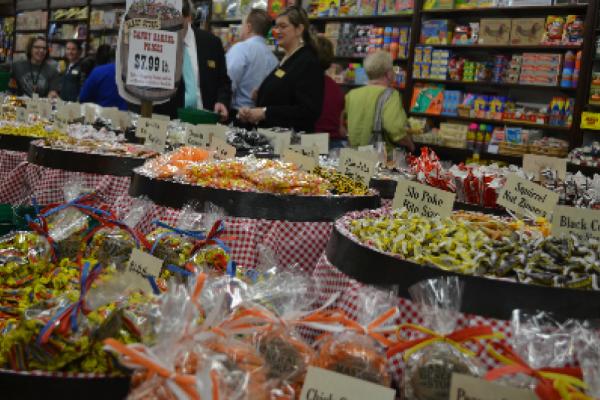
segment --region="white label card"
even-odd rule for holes
[[[93,105],[85,104],[84,107],[84,122],[88,124],[92,124],[95,122],[96,118],[96,109]]]
[[[225,141],[218,137],[214,136],[211,139],[211,143],[209,149],[213,152],[211,156],[213,160],[220,160],[231,159],[235,158],[236,151],[235,147],[231,146]]]
[[[447,217],[451,215],[456,195],[453,193],[445,191],[426,185],[404,179],[399,179],[398,182],[395,195],[392,204],[392,208],[405,208],[410,212],[430,218],[437,217]]]
[[[153,88],[170,89],[174,89],[175,85],[175,78],[178,35],[176,32],[138,28],[134,28],[129,31],[129,50],[127,64],[127,74],[126,81],[127,85]]]
[[[319,150],[316,146],[308,147],[300,145],[290,145],[288,149],[293,151],[312,158],[318,163],[319,161]]]
[[[290,131],[282,132],[276,132],[271,130],[263,129],[258,129],[258,133],[264,135],[269,141],[271,145],[274,149],[274,154],[281,155],[284,150],[290,146],[292,133]]]
[[[166,141],[167,135],[168,121],[152,119],[146,119],[144,122],[145,127],[144,128],[146,136],[145,137],[145,146],[148,148],[160,153],[164,152]]]
[[[61,131],[66,131],[68,127],[69,123],[69,121],[68,117],[65,113],[65,110],[60,110],[62,111],[57,111],[54,116],[54,124],[55,128]]]
[[[124,278],[129,284],[129,288],[142,290],[147,292],[153,290],[148,280],[148,277],[158,277],[162,268],[163,260],[136,248],[133,248],[132,252],[124,274]]]
[[[301,145],[307,147],[317,146],[319,150],[319,154],[329,154],[329,133],[314,133],[312,134],[303,134],[300,136],[301,140]]]
[[[555,207],[552,218],[551,232],[554,237],[567,236],[574,234],[582,239],[586,240],[592,238],[600,239],[600,210],[596,210],[558,205]]]
[[[140,117],[137,124],[136,131],[136,137],[147,138],[148,134],[151,129],[160,130],[164,130],[166,133],[168,126],[168,121],[155,119],[150,118]]]
[[[204,147],[208,148],[210,144],[211,134],[210,130],[205,128],[210,125],[199,125],[187,124],[186,129],[186,143],[191,146]]]
[[[295,151],[287,149],[283,151],[282,159],[284,162],[288,162],[296,165],[299,169],[304,171],[309,172],[313,171],[318,164],[313,157],[307,156]]]
[[[340,152],[338,167],[338,171],[353,178],[354,179],[362,182],[368,186],[371,178],[375,173],[377,161],[373,156],[365,152],[359,152],[353,149],[347,148],[343,148]]]
[[[46,101],[40,101],[38,104],[38,110],[40,117],[41,117],[45,119],[49,119],[52,115],[52,105],[50,102]]]
[[[372,400],[391,400],[395,399],[395,390],[369,382],[321,368],[309,366],[299,399],[307,400],[363,400],[367,399]]]
[[[538,398],[532,390],[518,388],[500,384],[461,374],[453,373],[451,379],[450,400],[468,400],[472,399],[483,400],[535,400]]]
[[[513,174],[509,174],[505,185],[499,194],[497,202],[500,205],[520,215],[528,217],[543,217],[549,220],[556,205],[559,199],[559,194]]]
[[[525,154],[523,157],[523,171],[534,174],[534,179],[539,180],[540,178],[540,171],[548,168],[557,172],[558,178],[564,180],[566,176],[567,168],[567,159],[533,154]]]
[[[16,118],[17,122],[23,122],[23,123],[27,122],[27,118],[28,114],[26,108],[24,107],[17,107],[16,110]]]

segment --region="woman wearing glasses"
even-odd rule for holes
[[[60,77],[56,68],[47,62],[48,56],[48,46],[45,37],[35,37],[30,40],[27,47],[27,60],[17,61],[13,63],[11,70],[11,79],[9,83],[9,89],[14,93],[18,95],[24,95],[32,97],[35,92],[40,97],[57,97],[60,90]]]
[[[315,123],[321,114],[323,98],[323,74],[318,57],[318,47],[314,36],[310,31],[308,16],[302,8],[294,6],[287,9],[277,17],[274,33],[279,45],[284,51],[284,55],[280,63],[265,79],[258,90],[255,108],[242,107],[237,117],[243,122],[268,127],[279,127],[292,128],[297,131],[314,132]]]

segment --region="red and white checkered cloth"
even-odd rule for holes
[[[307,274],[311,274],[328,242],[332,227],[332,222],[295,222],[264,220],[257,220],[245,218],[224,217],[225,235],[234,236],[235,240],[226,243],[231,247],[234,259],[237,263],[246,267],[253,268],[257,266],[259,244],[274,252],[281,267],[286,268],[296,268]],[[136,228],[143,233],[147,234],[156,228],[152,221],[159,220],[172,226],[177,226],[180,211],[171,208],[153,205]],[[121,196],[113,206],[126,213],[130,208],[134,199],[128,196]]]
[[[27,160],[27,153],[23,152],[4,150],[0,150],[0,182],[4,182],[11,172],[19,165]]]
[[[360,300],[360,290],[364,285],[343,273],[330,263],[324,253],[318,261],[312,275],[316,282],[319,293],[321,303],[337,292],[343,292],[344,296],[339,296],[333,307],[341,309],[356,319]],[[461,314],[457,322],[456,329],[479,325],[490,325],[494,331],[503,333],[507,338],[511,336],[510,321],[490,319],[475,315]],[[407,299],[398,297],[398,305],[401,314],[396,322],[400,324],[406,323],[419,324],[423,323],[416,304]],[[401,355],[397,354],[389,360],[389,369],[396,380],[400,382],[404,365]],[[487,368],[498,366],[496,362],[483,353],[480,359]],[[364,267],[378,268],[374,265]]]
[[[19,204],[29,204],[34,196],[39,204],[45,204],[65,201],[63,189],[67,183],[73,180],[77,180],[81,182],[84,188],[92,190],[100,196],[106,204],[111,205],[115,203],[119,197],[128,193],[131,177],[121,177],[109,175],[101,175],[67,171],[43,167],[24,161],[8,172],[0,183],[0,203]],[[10,159],[7,151],[1,151],[0,160]],[[3,166],[2,173],[7,171]]]

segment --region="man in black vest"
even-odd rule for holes
[[[227,120],[231,98],[231,82],[228,76],[223,46],[219,38],[206,31],[194,28],[191,23],[193,19],[193,8],[188,0],[183,0],[184,32],[184,52],[181,84],[173,97],[168,102],[154,106],[154,113],[168,115],[172,118],[177,118],[177,108],[184,108],[203,109],[217,112],[223,121]]]

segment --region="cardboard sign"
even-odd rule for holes
[[[536,180],[539,180],[540,171],[548,168],[554,171],[556,171],[559,179],[565,179],[567,170],[567,160],[564,158],[560,158],[531,154],[525,154],[523,158],[523,170],[529,173],[533,173]]]
[[[399,179],[392,204],[392,208],[405,208],[410,212],[431,218],[436,217],[447,217],[451,215],[456,195],[453,193],[442,190],[426,185],[404,179]]]
[[[127,73],[126,84],[134,86],[167,89],[175,89],[175,81],[176,61],[178,33],[162,30],[157,30],[138,28],[132,28],[129,33],[129,51],[127,63]]]
[[[26,103],[26,108],[28,115],[39,115],[39,100],[32,99],[28,99]]]
[[[361,181],[368,186],[371,178],[376,173],[375,169],[377,161],[372,155],[365,152],[359,152],[353,149],[343,148],[340,152],[338,167],[338,171],[355,179]]]
[[[580,125],[582,129],[596,130],[600,130],[600,113],[587,111],[583,111],[581,117],[581,123]]]
[[[19,122],[23,122],[23,123],[27,122],[28,116],[28,115],[27,111],[25,107],[16,107],[16,121]]]
[[[288,149],[301,154],[312,158],[318,163],[319,159],[319,150],[317,146],[307,147],[300,145],[289,145]]]
[[[283,151],[289,147],[291,142],[291,138],[292,134],[291,131],[280,132],[276,132],[271,130],[263,129],[258,129],[258,133],[262,134],[267,138],[274,149],[274,154],[281,155]]]
[[[369,152],[376,153],[376,150],[374,146],[372,145],[367,145],[365,146],[358,146],[357,150],[361,152]]]
[[[65,110],[63,109],[64,110],[57,111],[54,116],[54,125],[55,129],[62,131],[66,131],[68,127],[69,123],[69,119],[67,114]]]
[[[152,120],[146,121],[146,141],[144,142],[144,146],[157,152],[158,153],[162,153],[165,149],[165,145],[167,142],[167,130],[169,123],[166,121],[161,121],[154,119],[150,119]]]
[[[532,390],[518,388],[500,384],[461,374],[454,373],[451,379],[450,400],[468,400],[472,399],[483,400],[536,400],[537,397]]]
[[[203,147],[208,148],[210,144],[210,140],[212,135],[210,130],[205,128],[211,125],[199,125],[187,124],[186,129],[186,143],[191,146]]]
[[[94,105],[88,104],[84,104],[84,122],[88,124],[92,124],[95,122],[96,118],[96,108]]]
[[[136,248],[133,248],[132,252],[124,274],[124,278],[129,284],[130,288],[146,291],[151,291],[152,289],[147,277],[158,277],[162,268],[163,260]]]
[[[299,399],[316,400],[324,399],[331,400],[361,400],[365,399],[374,400],[393,400],[395,397],[395,390],[386,387],[345,375],[316,367],[309,366]]]
[[[153,113],[152,116],[153,119],[163,120],[166,121],[170,121],[170,117],[167,115]]]
[[[596,210],[564,206],[559,205],[555,207],[552,219],[551,231],[553,236],[568,236],[572,234],[586,240],[592,238],[600,239],[600,210]]]
[[[525,216],[545,217],[549,219],[559,199],[559,194],[546,189],[539,185],[517,176],[513,174],[509,174],[505,185],[499,195],[496,203],[518,214]]]
[[[231,159],[235,158],[236,148],[230,145],[222,139],[218,137],[213,135],[211,139],[211,143],[209,149],[214,152],[210,157],[214,160],[220,160]]]
[[[39,101],[38,104],[38,112],[41,118],[48,119],[50,119],[52,115],[52,105],[50,102],[46,101]]]
[[[318,164],[313,157],[307,156],[295,151],[289,149],[285,149],[282,156],[282,161],[292,163],[298,166],[302,170],[308,172],[313,171]]]
[[[300,136],[301,140],[301,145],[307,147],[317,146],[319,150],[319,154],[329,154],[329,133],[314,133],[312,134],[303,134]]]
[[[81,108],[79,103],[74,103],[70,102],[66,103],[62,103],[58,102],[56,106],[57,113],[59,113],[69,122],[81,117]]]
[[[137,124],[136,131],[136,137],[147,138],[150,131],[151,130],[163,131],[166,133],[168,126],[168,121],[160,120],[149,118],[140,117]]]

